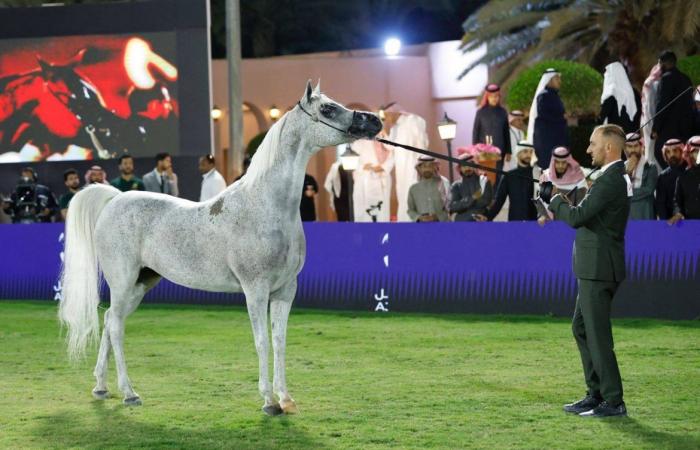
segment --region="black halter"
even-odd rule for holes
[[[300,101],[298,101],[297,104],[302,111],[309,116],[312,120],[317,121],[344,134],[350,135],[351,136],[356,137],[356,135],[352,133],[351,129],[352,129],[355,119],[357,112],[355,109],[353,112],[351,123],[347,130],[343,130],[331,124],[324,121],[319,118],[315,117],[304,109]]]

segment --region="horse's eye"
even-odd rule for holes
[[[324,104],[320,106],[320,113],[325,117],[330,118],[334,118],[338,111],[337,107],[333,105],[329,104]]]

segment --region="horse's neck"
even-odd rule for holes
[[[275,149],[274,161],[271,167],[254,182],[250,187],[262,195],[266,201],[275,200],[272,204],[281,209],[290,213],[293,218],[297,216],[301,199],[306,169],[309,160],[313,153],[313,146],[305,137],[303,121],[287,120],[279,140],[279,148]],[[271,152],[274,149],[266,149]]]

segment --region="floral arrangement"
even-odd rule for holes
[[[477,154],[478,161],[497,161],[501,159],[501,152],[499,148],[489,144],[482,143],[478,143],[468,147],[470,150],[470,154]]]

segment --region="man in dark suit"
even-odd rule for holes
[[[663,73],[659,83],[656,107],[657,114],[654,119],[652,129],[652,138],[656,139],[655,144],[655,154],[656,160],[664,170],[667,166],[662,154],[662,149],[666,141],[671,138],[677,138],[684,142],[692,136],[693,131],[695,110],[693,96],[692,84],[687,75],[679,71],[676,67],[676,55],[670,51],[664,51],[659,57],[659,64]],[[675,99],[677,100],[670,104]]]
[[[576,229],[573,263],[573,269],[578,281],[579,290],[572,325],[573,333],[579,350],[588,391],[584,399],[564,406],[565,411],[591,417],[602,417],[626,415],[622,384],[614,350],[610,313],[613,298],[620,284],[626,277],[624,236],[630,209],[632,187],[620,157],[626,143],[624,131],[618,125],[601,125],[592,132],[587,153],[591,155],[593,164],[600,169],[600,173],[579,206],[571,206],[563,195],[557,195],[552,198],[549,208],[556,218],[565,222]]]

